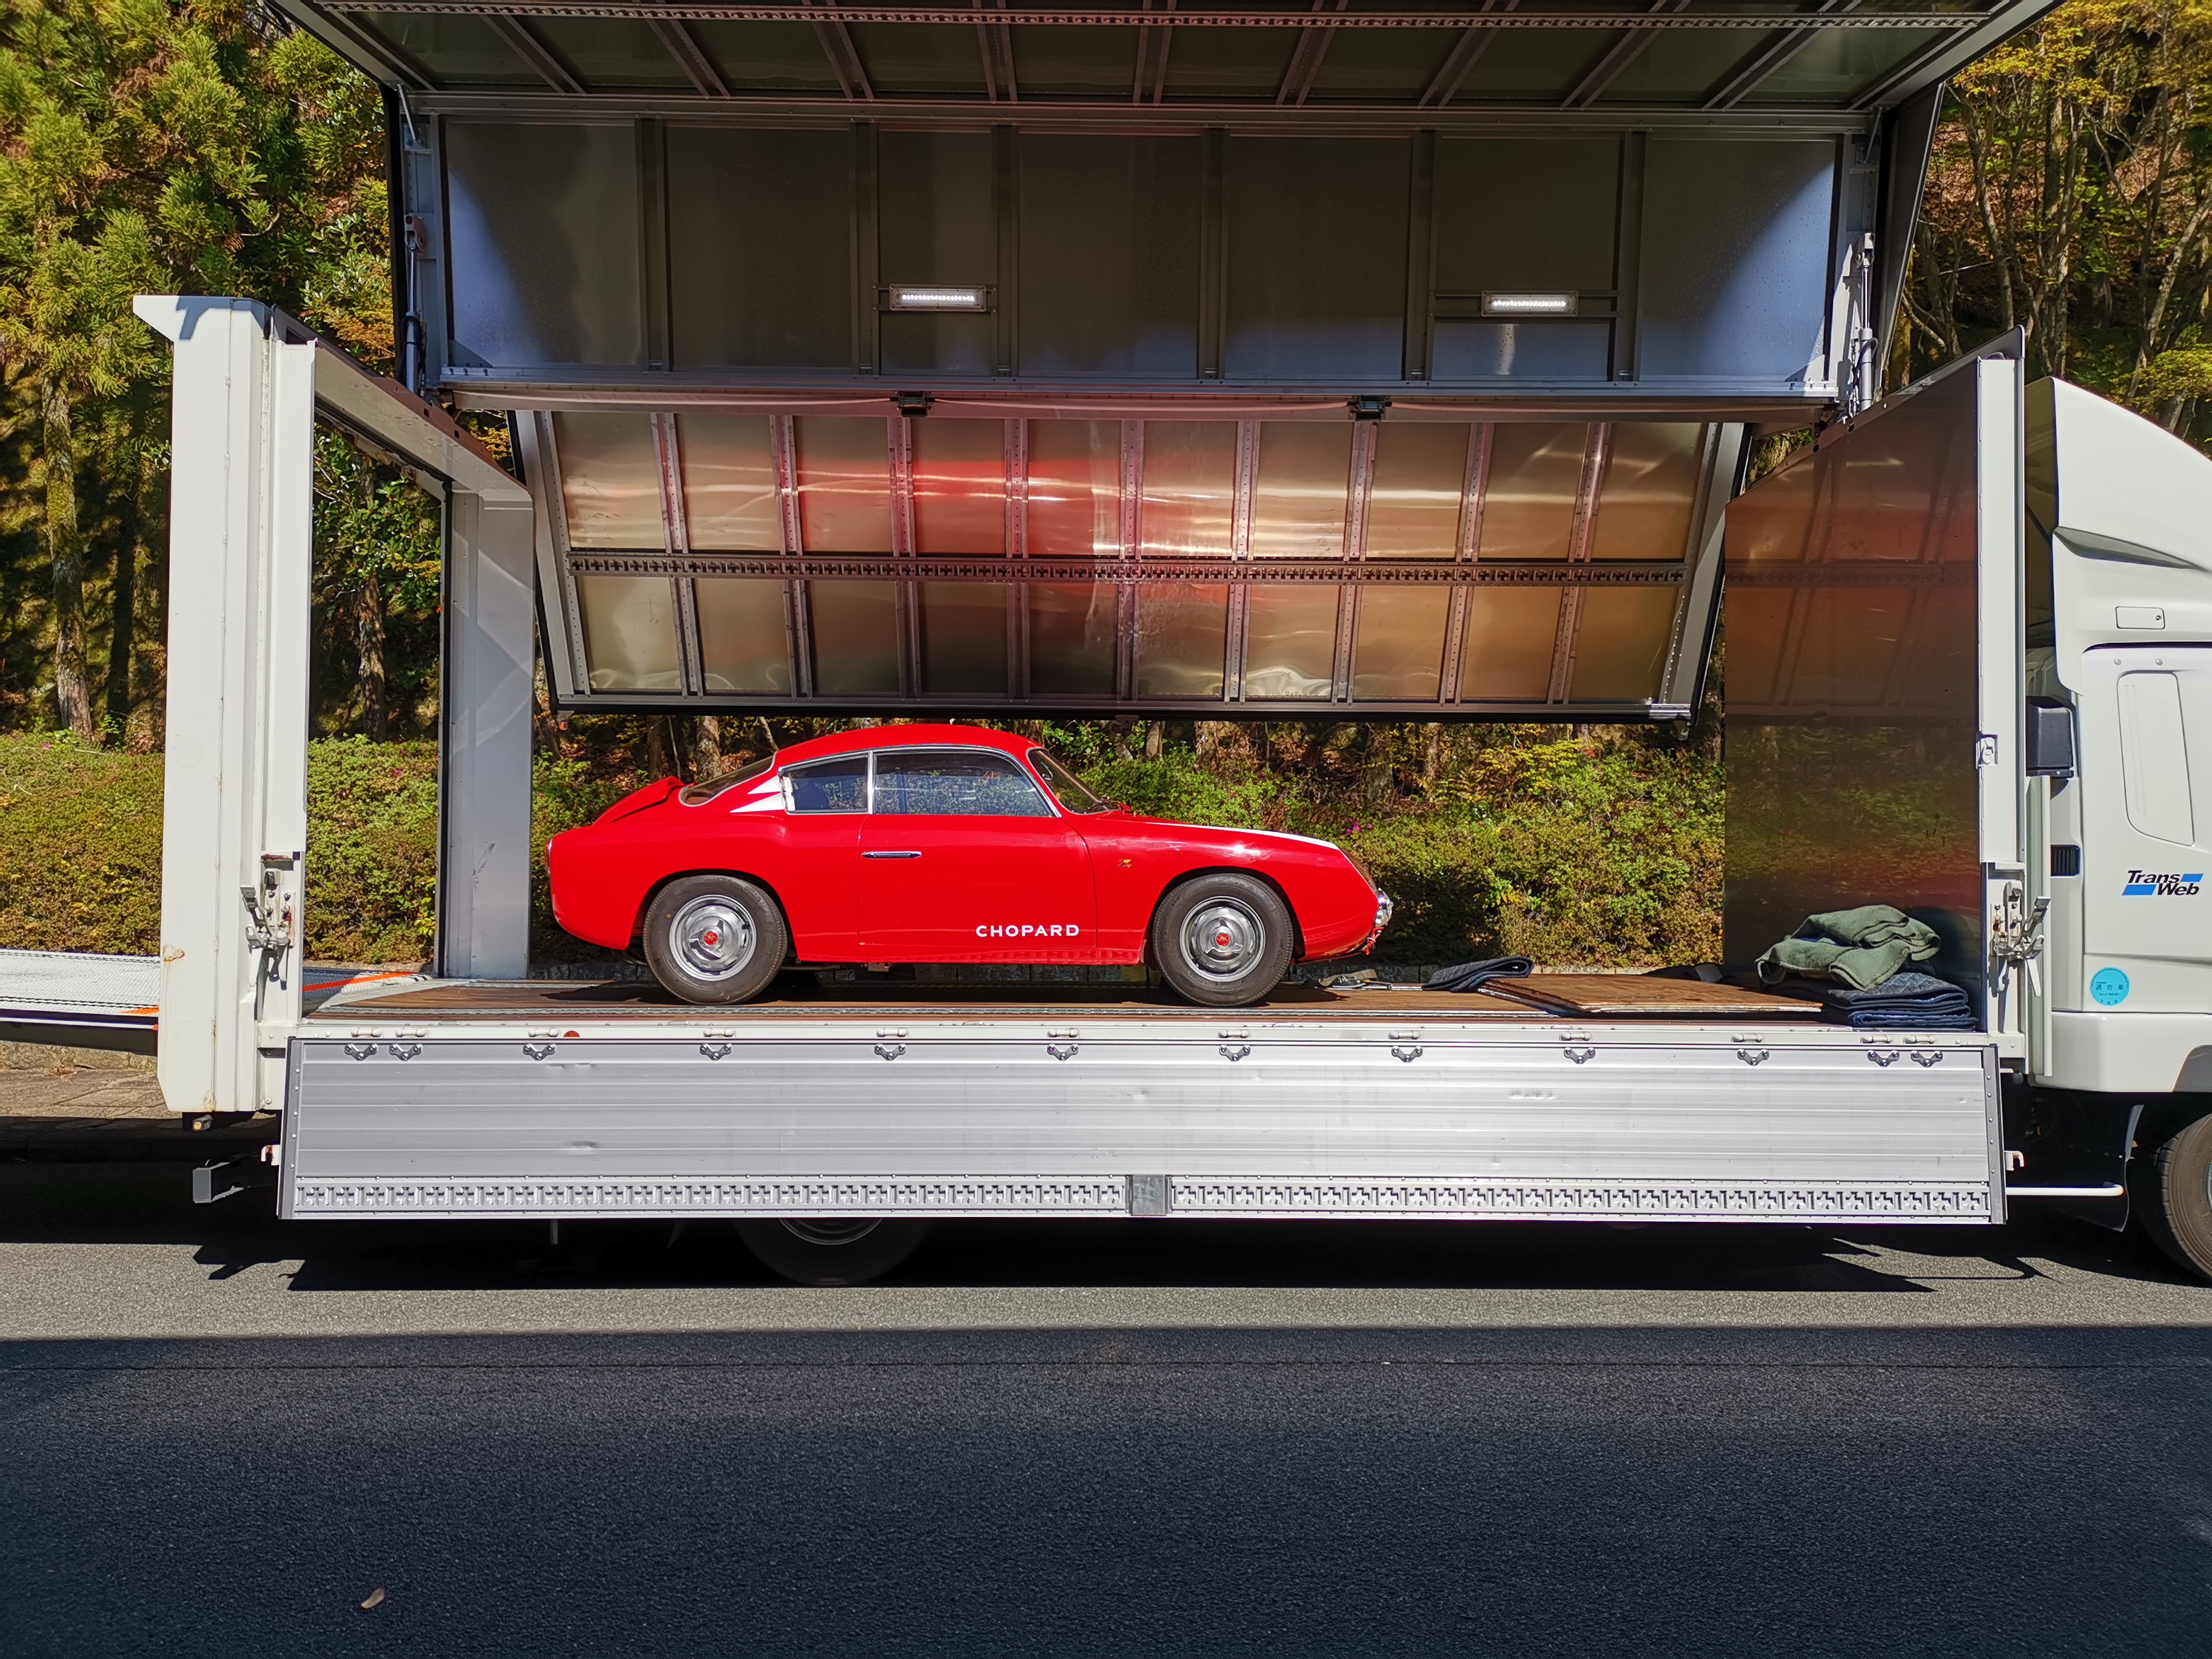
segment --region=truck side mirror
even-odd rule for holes
[[[2054,699],[2033,696],[2027,701],[2025,730],[2026,771],[2031,776],[2073,777],[2077,769],[2074,726],[2071,708]]]

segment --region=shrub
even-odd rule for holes
[[[22,732],[0,736],[0,947],[153,955],[158,950],[163,757],[95,749],[65,733]]]
[[[355,737],[312,742],[307,751],[308,827],[305,942],[311,958],[374,963],[421,960],[433,949],[437,877],[436,745],[426,741],[377,743]]]

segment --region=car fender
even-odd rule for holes
[[[1218,873],[1243,875],[1263,882],[1281,899],[1292,921],[1292,959],[1304,960],[1305,954],[1304,929],[1297,904],[1277,876],[1262,866],[1216,863],[1191,867],[1167,879],[1154,901],[1146,923],[1145,955],[1148,963],[1152,960],[1151,936],[1152,922],[1177,889],[1204,876]]]
[[[654,878],[636,906],[631,928],[630,945],[635,946],[641,941],[644,919],[659,894],[672,883],[693,876],[727,876],[750,883],[766,892],[778,909],[795,956],[797,947],[787,906],[775,884],[764,876],[749,871],[711,866],[672,870]]]

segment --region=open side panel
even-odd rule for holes
[[[1748,962],[1814,914],[1888,902],[1929,923],[1943,939],[1943,954],[1923,968],[1969,989],[2006,1054],[2025,1053],[2025,1014],[2014,973],[1994,974],[1988,955],[1990,918],[2023,883],[2021,846],[2021,392],[2014,338],[1904,391],[1862,418],[1828,429],[1815,446],[1728,507],[1728,866],[1725,951],[1730,961]]]
[[[343,425],[424,476],[447,506],[448,713],[441,745],[443,798],[476,803],[477,816],[446,814],[440,954],[459,972],[521,972],[527,920],[531,504],[526,493],[439,411],[363,370],[284,314],[245,300],[149,295],[137,299],[139,318],[174,343],[170,588],[159,1071],[166,1101],[179,1112],[241,1113],[277,1109],[283,1100],[285,1047],[301,1015],[312,548],[312,436],[319,416]]]
[[[1638,720],[1687,714],[1710,632],[1721,505],[1741,448],[1741,426],[1689,421],[1485,420],[1431,407],[1356,420],[1341,403],[1204,413],[1155,403],[1014,408],[946,398],[921,416],[878,400],[816,407],[566,408],[522,416],[526,469],[541,507],[538,554],[556,690],[578,708],[867,710],[929,706],[1295,715],[1347,704],[1367,714]]]

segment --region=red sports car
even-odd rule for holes
[[[789,959],[809,964],[925,963],[1153,964],[1183,997],[1208,1006],[1249,1005],[1279,981],[1292,960],[1336,957],[1370,946],[1389,917],[1391,904],[1334,843],[1289,834],[1199,827],[1146,817],[1099,799],[1070,769],[1028,739],[979,727],[919,725],[866,729],[799,744],[737,772],[684,787],[672,779],[639,790],[548,847],[554,914],[570,933],[607,948],[641,946],[658,981],[674,994],[699,1004],[738,1003],[759,994]]]

